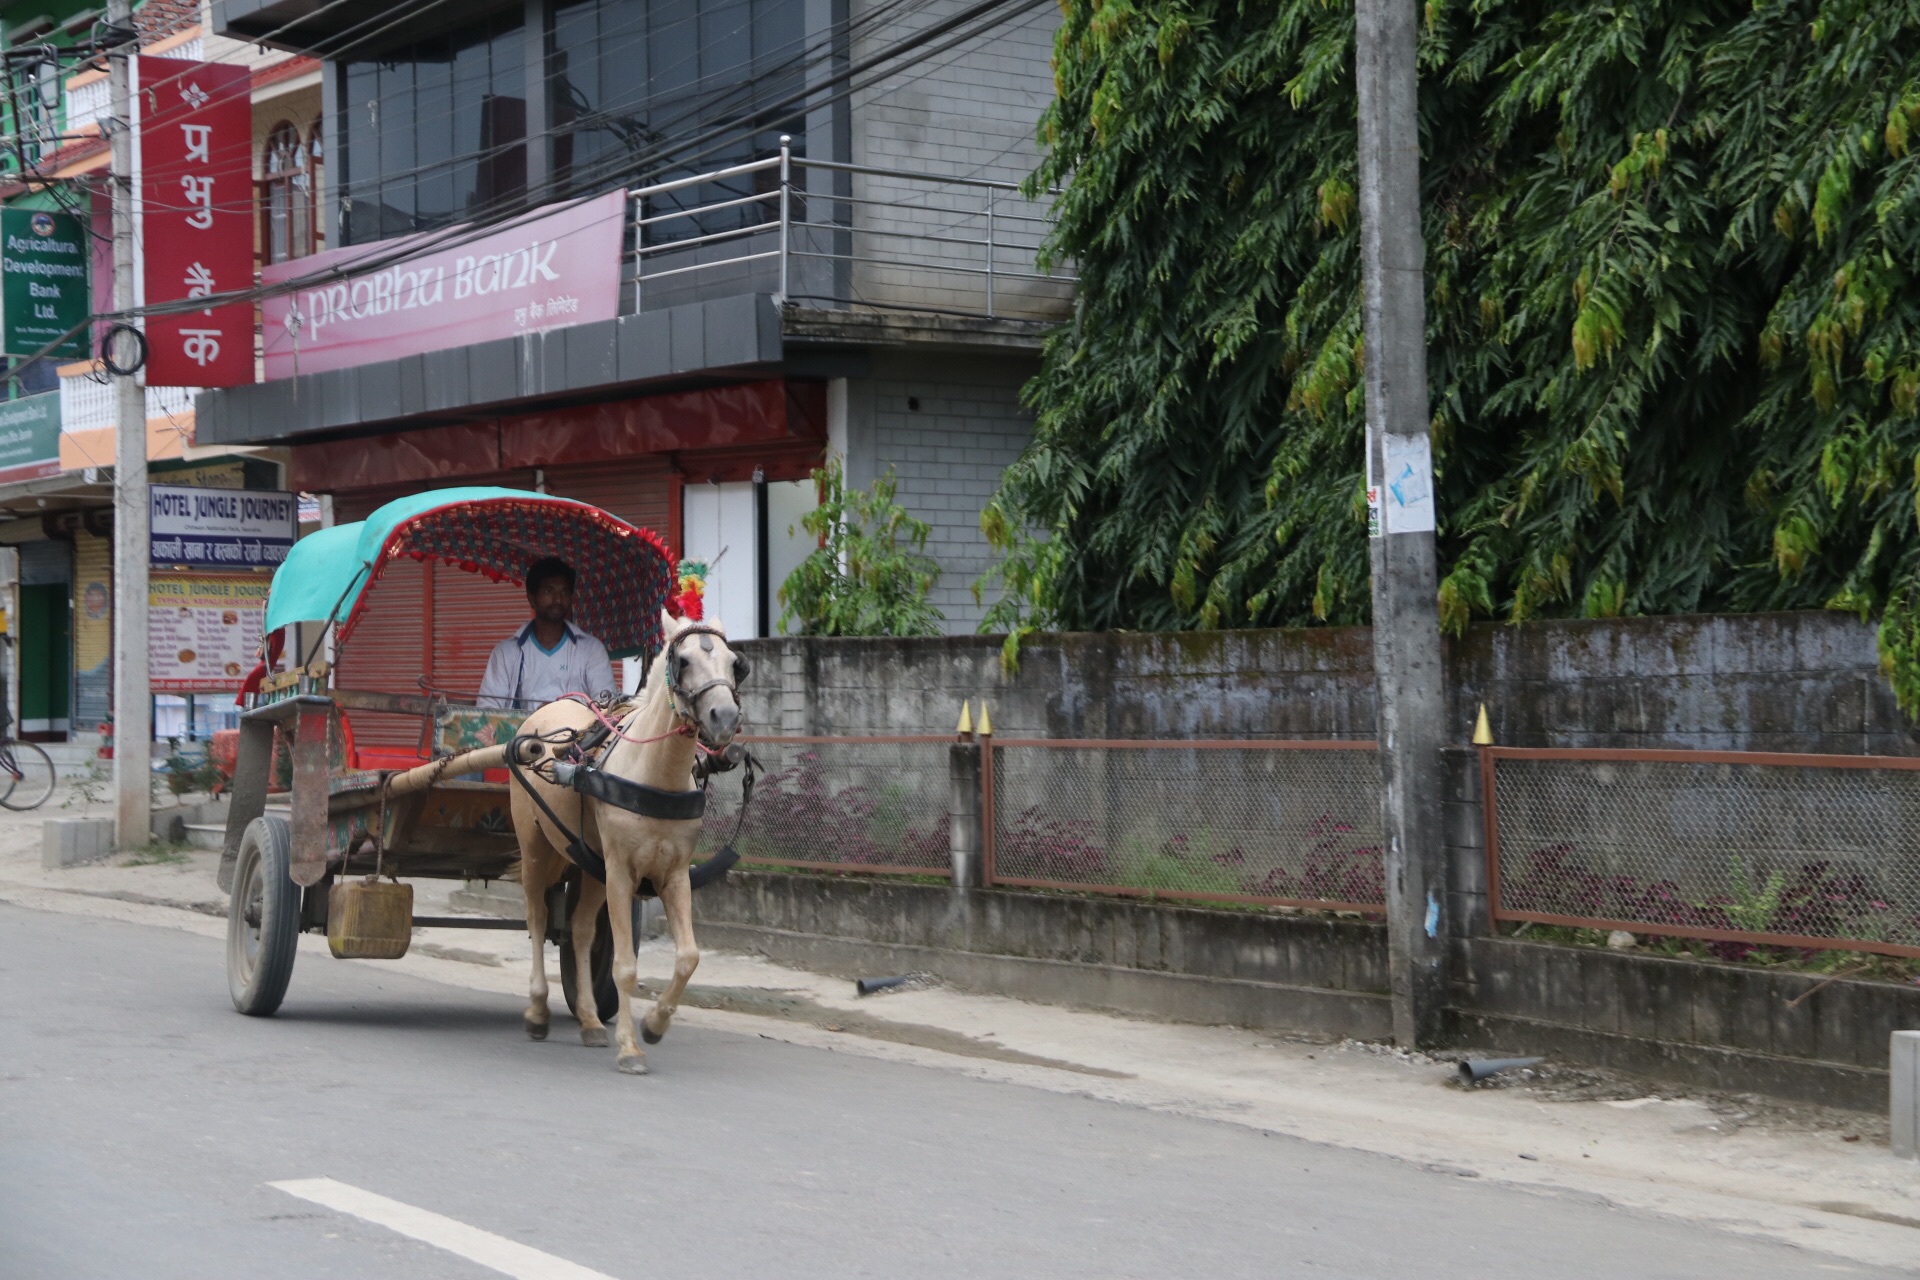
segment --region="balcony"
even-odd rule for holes
[[[63,374],[60,381],[62,432],[69,434],[115,427],[114,386],[87,373]],[[191,424],[197,388],[149,387],[145,389],[147,420],[174,420],[184,425]]]
[[[1055,322],[1069,314],[1075,281],[1070,269],[1039,270],[1036,257],[1051,223],[1049,201],[1028,199],[1015,184],[806,159],[783,149],[777,157],[634,189],[633,306],[642,312],[741,294],[771,294],[785,306],[843,311],[907,311],[993,320]]]

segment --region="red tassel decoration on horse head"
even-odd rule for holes
[[[682,563],[678,580],[680,590],[669,598],[669,607],[676,616],[695,622],[703,621],[705,565],[690,561]]]

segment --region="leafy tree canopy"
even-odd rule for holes
[[[1457,632],[1475,615],[1515,619],[1829,606],[1882,617],[1881,645],[1906,706],[1920,704],[1920,283],[1920,3],[1915,0],[1634,0],[1573,6],[1540,0],[1427,0],[1421,47],[1421,125],[1432,410],[1441,514],[1442,622]],[[1352,8],[1320,0],[1067,0],[1055,56],[1058,96],[1040,125],[1046,155],[1032,185],[1063,187],[1050,254],[1077,267],[1080,297],[1028,391],[1037,434],[982,519],[1003,551],[1006,593],[988,625],[1156,629],[1365,621],[1367,614]]]

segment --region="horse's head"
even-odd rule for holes
[[[717,751],[729,745],[743,722],[737,687],[750,673],[750,663],[731,649],[719,622],[676,618],[663,612],[663,675],[677,715],[694,727],[701,742]]]

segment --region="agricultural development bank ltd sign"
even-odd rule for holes
[[[90,252],[86,230],[75,216],[38,210],[8,209],[0,212],[0,349],[10,356],[36,355],[50,343],[59,342],[49,354],[57,358],[74,359],[89,356],[90,335],[84,327],[89,315]]]
[[[461,227],[334,250],[261,268],[264,286],[304,280],[310,283],[262,301],[265,377],[270,380],[376,362],[616,317],[619,303],[621,244],[628,203],[622,190],[581,203],[516,219],[494,232],[477,236]]]
[[[297,535],[297,497],[290,492],[150,485],[151,565],[223,571],[274,568],[284,561]]]

